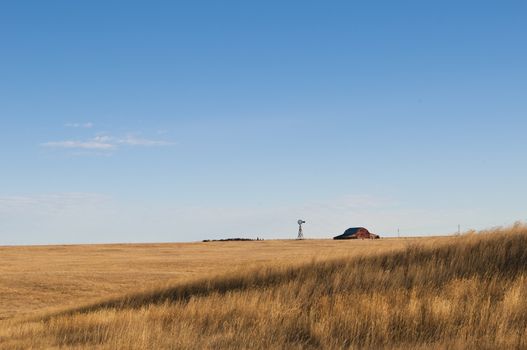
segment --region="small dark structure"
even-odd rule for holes
[[[202,242],[216,242],[235,241],[262,241],[265,239],[257,237],[256,239],[244,238],[235,238],[217,239],[211,239],[213,240],[207,239],[203,240]]]
[[[380,239],[379,235],[371,233],[365,228],[363,227],[353,227],[355,228],[350,228],[345,231],[344,233],[333,238],[333,239],[337,240],[352,239]]]

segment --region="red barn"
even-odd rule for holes
[[[366,228],[362,227],[353,227],[355,228],[350,228],[348,229],[342,234],[333,238],[334,239],[338,240],[345,239],[376,239],[380,238],[379,235],[374,234],[369,232]]]

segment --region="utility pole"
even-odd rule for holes
[[[460,224],[458,224],[458,235],[460,235]]]
[[[397,232],[398,238],[400,238],[400,230],[398,227]]]

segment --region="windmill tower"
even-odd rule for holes
[[[307,222],[301,219],[300,218],[297,222],[299,226],[298,235],[297,239],[301,240],[305,237],[303,235],[302,224],[306,223]]]

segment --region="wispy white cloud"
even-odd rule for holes
[[[0,214],[12,213],[18,211],[27,212],[33,212],[37,211],[42,212],[55,212],[74,207],[88,206],[96,206],[111,199],[108,196],[96,193],[69,192],[67,193],[39,194],[40,195],[24,195],[0,196]]]
[[[91,122],[88,122],[84,123],[66,123],[65,125],[66,127],[75,128],[81,128],[90,129],[94,127],[94,124]]]
[[[138,147],[144,147],[167,146],[175,144],[168,141],[142,138],[132,135],[128,135],[125,137],[115,137],[107,135],[98,135],[92,138],[84,140],[72,140],[54,141],[46,142],[41,144],[42,147],[76,150],[86,150],[110,152],[115,150],[123,146]]]
[[[11,195],[0,194],[0,245],[7,244],[45,244],[61,242],[73,242],[78,241],[90,242],[100,232],[106,232],[109,223],[106,219],[114,219],[108,213],[115,213],[115,201],[113,197],[97,193],[70,192],[66,193],[15,194]]]
[[[164,146],[173,145],[173,142],[171,142],[160,140],[154,140],[137,137],[132,135],[129,135],[124,138],[116,140],[116,143],[125,145],[134,146]]]
[[[97,137],[90,140],[84,141],[71,141],[73,140],[48,142],[41,144],[44,147],[57,148],[74,149],[95,150],[104,151],[113,150],[117,146],[108,142],[98,141]]]

